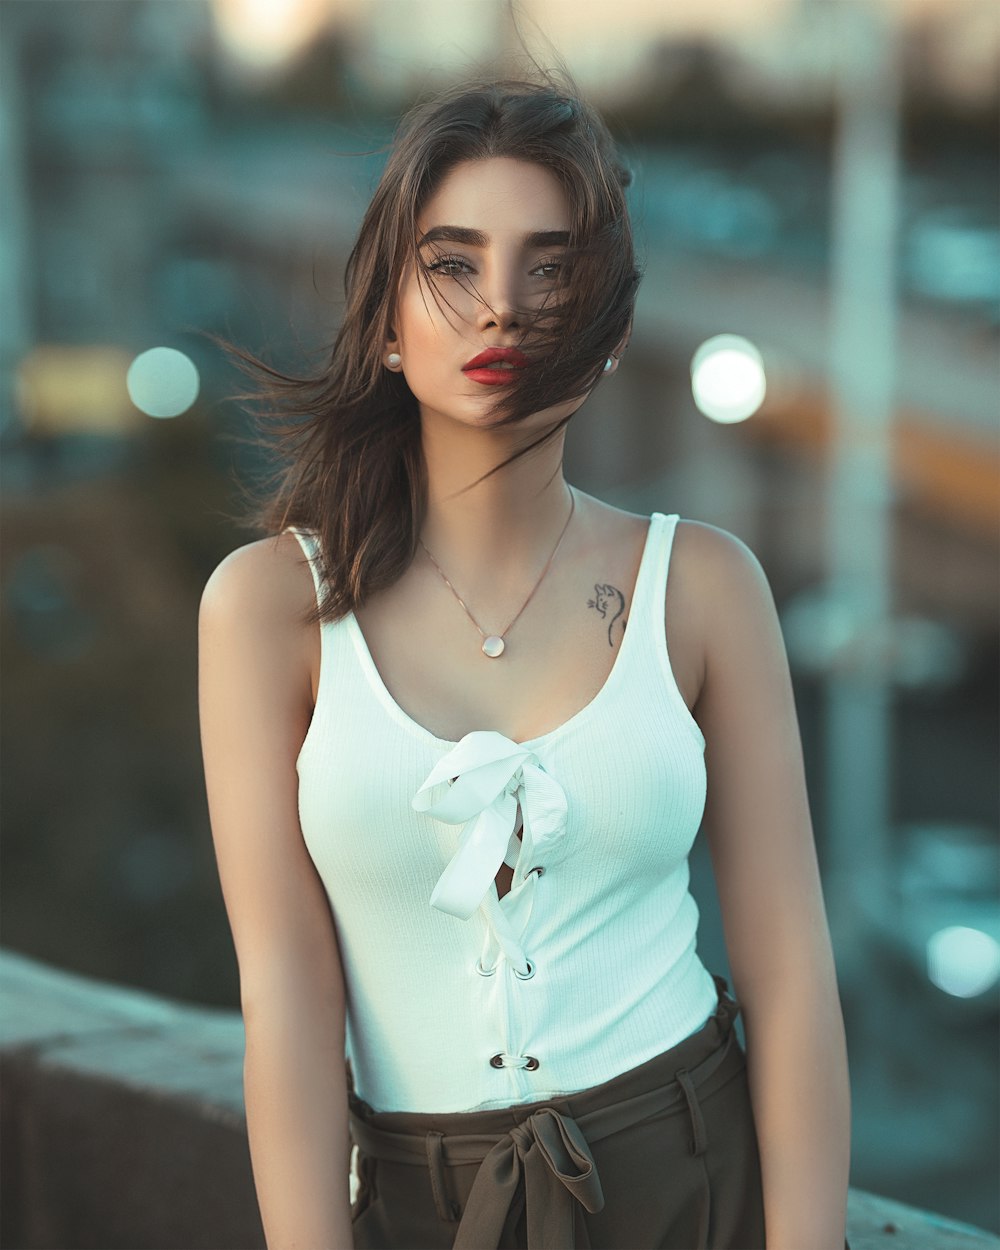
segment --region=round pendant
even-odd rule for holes
[[[485,655],[491,658],[497,658],[503,653],[505,646],[503,638],[495,635],[487,636],[482,645],[482,650]]]

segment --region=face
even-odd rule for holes
[[[423,280],[412,267],[401,278],[393,325],[394,337],[386,342],[383,357],[394,351],[402,358],[400,368],[426,419],[431,414],[473,424],[483,424],[500,388],[516,384],[517,371],[498,362],[478,369],[467,366],[489,348],[511,348],[531,356],[530,311],[556,299],[556,281],[571,225],[571,204],[557,179],[542,166],[510,158],[493,158],[460,163],[445,176],[418,216],[419,253]],[[580,398],[544,413],[546,420],[558,420],[580,405]]]

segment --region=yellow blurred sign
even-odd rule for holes
[[[15,399],[23,424],[29,432],[39,435],[86,433],[129,435],[138,431],[144,419],[131,402],[126,387],[126,375],[133,355],[120,348],[107,345],[61,345],[47,344],[36,347],[23,358],[17,367]]]

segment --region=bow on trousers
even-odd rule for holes
[[[601,1211],[605,1201],[597,1169],[586,1139],[575,1121],[551,1108],[542,1108],[511,1129],[486,1155],[476,1175],[453,1245],[454,1250],[475,1250],[499,1244],[505,1223],[520,1209],[515,1201],[520,1180],[523,1174],[528,1245],[540,1247],[572,1247],[576,1250],[589,1250],[590,1243],[585,1224],[574,1217],[577,1201],[590,1213]]]

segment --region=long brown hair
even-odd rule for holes
[[[605,124],[562,71],[568,85],[547,73],[541,82],[510,80],[465,82],[413,107],[400,122],[385,166],[345,268],[345,312],[327,364],[316,376],[291,377],[217,335],[209,335],[257,387],[234,397],[262,406],[262,442],[284,461],[253,504],[251,522],[276,535],[292,524],[317,533],[325,597],[308,615],[308,622],[339,620],[374,592],[395,583],[413,559],[426,507],[426,480],[417,403],[401,374],[388,370],[382,360],[400,277],[410,263],[426,283],[417,251],[417,217],[443,178],[459,162],[506,156],[543,165],[560,180],[572,209],[572,225],[557,297],[527,315],[534,359],[544,359],[544,368],[526,368],[497,400],[491,412],[497,426],[517,422],[548,407],[587,395],[600,378],[608,355],[628,338],[639,277],[624,189],[632,179]],[[487,472],[486,477],[557,434],[573,413]]]

